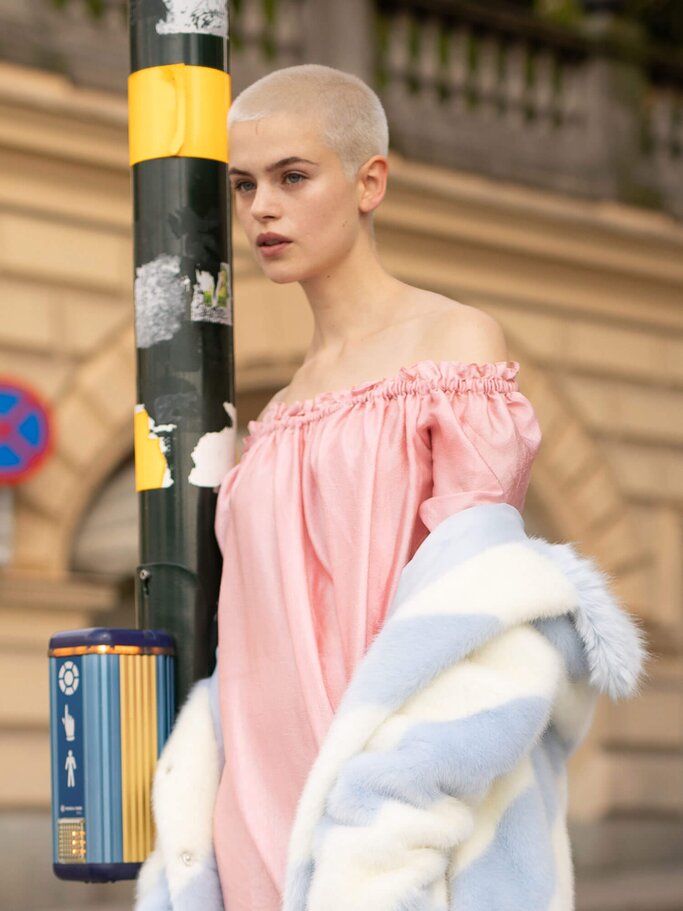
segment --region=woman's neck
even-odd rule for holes
[[[336,360],[373,335],[384,330],[407,316],[414,316],[414,307],[410,299],[414,289],[389,274],[383,267],[371,242],[359,238],[358,242],[342,261],[312,278],[301,281],[314,320],[314,330],[304,362]]]

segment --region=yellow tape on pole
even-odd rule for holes
[[[130,165],[156,158],[177,156],[203,158],[228,162],[227,118],[230,105],[230,75],[216,68],[178,64],[171,64],[138,70],[128,76],[129,138]]]

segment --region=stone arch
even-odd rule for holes
[[[536,365],[531,357],[521,354],[512,356],[524,364],[523,375],[520,371],[520,389],[532,402],[543,433],[543,439],[532,470],[532,479],[527,502],[532,511],[540,515],[548,534],[559,540],[572,542],[584,555],[593,557],[600,568],[611,576],[614,590],[630,608],[641,614],[647,614],[648,575],[651,558],[643,546],[633,522],[628,504],[604,455],[550,374]],[[519,348],[508,334],[514,349]]]
[[[113,337],[107,345],[84,363],[74,374],[67,390],[58,400],[54,408],[55,444],[52,456],[46,466],[19,489],[15,565],[19,567],[28,565],[59,573],[67,573],[73,536],[83,512],[103,482],[132,450],[133,411],[135,403],[135,350],[133,328],[128,326]]]

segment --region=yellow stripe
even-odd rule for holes
[[[148,658],[144,657],[140,659],[140,680],[141,684],[140,703],[140,729],[141,735],[138,753],[140,760],[140,841],[141,861],[149,851],[148,823],[149,809],[149,800],[148,751],[149,732],[148,723],[149,709],[148,705],[149,693],[149,677]]]
[[[131,846],[133,835],[131,828],[131,812],[132,808],[131,793],[131,759],[132,741],[130,729],[132,718],[132,708],[130,670],[130,661],[134,660],[129,656],[121,656],[120,661],[121,751],[122,792],[123,863],[131,862],[132,851]]]
[[[231,82],[229,74],[215,68],[181,64],[172,64],[141,69],[128,76],[129,138],[129,157],[131,165],[150,159],[175,156],[205,158],[228,163],[227,115],[230,105]]]
[[[174,655],[174,649],[170,647],[134,646],[126,645],[84,645],[80,646],[73,646],[48,649],[48,656],[53,657],[59,657],[89,654],[145,655]]]
[[[157,695],[156,660],[153,655],[120,657],[121,741],[122,792],[123,863],[135,863],[144,861],[153,848],[154,829],[151,808],[151,791],[157,759],[157,714],[156,705]]]

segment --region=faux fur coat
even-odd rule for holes
[[[601,692],[616,699],[637,693],[646,654],[641,630],[609,591],[609,577],[570,544],[555,544],[526,534],[520,512],[506,503],[466,508],[443,521],[427,536],[403,571],[386,620],[351,679],[301,794],[291,835],[282,911],[572,911],[574,905],[573,867],[566,820],[567,796],[566,761],[585,735]],[[162,752],[155,777],[153,801],[158,834],[156,849],[141,869],[135,911],[220,911],[223,907],[212,842],[212,815],[222,760],[215,677],[195,685]]]

